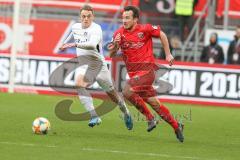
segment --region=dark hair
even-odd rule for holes
[[[125,8],[124,6],[124,11],[132,11],[133,13],[133,18],[139,18],[139,12],[140,12],[138,8],[139,7],[133,6],[126,6]]]
[[[212,32],[214,33],[211,33],[210,38],[210,40],[212,36],[215,36],[216,40],[216,44],[218,41],[218,34],[216,32]]]
[[[237,25],[237,28],[240,28],[240,25]]]
[[[80,15],[82,11],[85,10],[90,11],[94,14],[93,8],[89,5],[84,5],[80,10]]]
[[[215,36],[217,40],[218,37],[218,34],[215,32],[214,32],[210,34],[210,37]]]

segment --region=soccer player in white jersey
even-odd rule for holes
[[[84,5],[80,11],[80,19],[81,23],[77,23],[72,26],[72,31],[71,33],[60,48],[60,50],[64,50],[71,47],[76,47],[78,57],[79,56],[89,56],[89,57],[93,56],[98,58],[91,58],[91,63],[97,63],[100,59],[102,62],[102,67],[100,71],[95,79],[98,83],[106,92],[113,101],[118,104],[121,111],[123,111],[125,124],[130,131],[133,127],[132,119],[130,114],[123,99],[119,95],[115,89],[111,79],[110,71],[108,69],[102,53],[102,31],[101,26],[93,22],[94,16],[92,7],[88,5]],[[91,114],[91,118],[89,122],[89,126],[92,127],[101,123],[101,119],[97,114],[94,108],[93,104],[93,100],[91,96],[86,89],[90,84],[85,81],[84,77],[85,73],[84,74],[85,67],[80,66],[80,69],[77,69],[76,85],[79,89],[79,99],[86,109]],[[72,36],[74,37],[75,43],[67,43]]]

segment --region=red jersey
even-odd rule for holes
[[[124,27],[119,28],[114,34],[113,39],[114,39],[117,34],[121,35],[120,47],[123,55],[123,60],[124,60],[130,77],[133,77],[134,75],[143,73],[146,68],[146,63],[154,63],[153,48],[152,36],[153,37],[160,37],[160,26],[154,26],[150,24],[137,24],[133,31],[131,31],[124,29]]]

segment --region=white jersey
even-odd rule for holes
[[[104,61],[104,57],[102,52],[102,40],[103,42],[102,35],[102,31],[101,26],[93,22],[92,23],[88,28],[82,28],[82,24],[80,23],[75,23],[72,27],[72,31],[71,33],[65,41],[64,43],[68,43],[67,42],[73,35],[76,44],[83,45],[85,44],[90,45],[94,47],[94,49],[90,50],[78,48],[76,48],[76,51],[78,56],[85,55],[93,55],[97,56],[102,60]]]

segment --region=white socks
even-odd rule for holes
[[[84,88],[80,88],[78,91],[78,94],[80,101],[88,112],[90,112],[91,117],[96,117],[98,116],[93,105],[93,100],[89,92]]]
[[[80,101],[84,106],[87,111],[90,112],[91,116],[92,117],[96,117],[98,116],[96,112],[93,104],[93,100],[92,97],[88,91],[84,88],[79,88],[78,90],[78,94]],[[118,100],[118,104],[119,108],[123,114],[130,114],[128,109],[124,101],[124,99],[123,101],[119,95]]]

